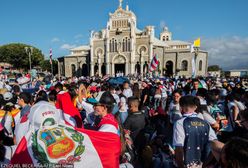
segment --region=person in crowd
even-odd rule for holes
[[[14,121],[12,116],[10,110],[5,107],[6,106],[5,103],[4,99],[2,95],[0,95],[0,126],[2,133],[4,133],[7,137],[12,138],[13,138],[14,134],[13,136]],[[4,141],[3,143],[5,143]]]
[[[206,98],[208,93],[206,89],[202,88],[199,88],[197,93],[196,95],[199,101],[198,102],[197,108],[196,112],[197,112],[199,117],[208,122],[213,129],[217,131],[219,130],[219,124],[211,115],[208,108]]]
[[[119,104],[120,103],[120,99],[118,95],[116,93],[116,86],[115,88],[112,84],[109,89],[109,90],[114,98],[116,103]]]
[[[236,168],[247,167],[248,153],[248,140],[246,139],[239,138],[235,138],[226,143],[222,149],[221,156],[220,155],[221,161],[220,159],[221,167],[224,168]]]
[[[165,110],[166,106],[167,98],[168,98],[167,89],[165,86],[165,84],[161,84],[163,85],[160,85],[161,93],[161,105],[163,110]]]
[[[48,96],[48,100],[51,104],[55,106],[57,97],[57,93],[56,90],[53,90],[49,92]]]
[[[140,101],[141,91],[138,81],[137,83],[136,81],[133,85],[133,90],[132,90],[133,92],[133,96],[137,97]]]
[[[22,117],[28,113],[29,113],[31,107],[30,104],[31,100],[31,96],[30,93],[24,92],[23,92],[19,94],[18,99],[18,104],[21,108],[21,116],[19,117]]]
[[[142,83],[142,87],[141,98],[140,109],[145,110],[146,113],[146,111],[147,106],[149,106],[149,90],[147,81],[143,81]]]
[[[123,93],[120,88],[116,88],[119,90],[118,94],[120,101],[118,104],[119,112],[119,116],[122,124],[124,123],[128,116],[128,107],[127,98]]]
[[[123,94],[128,98],[132,96],[133,96],[133,92],[129,85],[129,84],[127,81],[123,83]]]
[[[97,123],[95,123],[96,125],[97,130],[103,132],[111,132],[120,135],[119,124],[112,113],[115,102],[116,103],[114,98],[110,92],[108,91],[103,93],[99,101],[94,104],[94,109],[95,113],[100,119],[101,120]]]
[[[173,96],[173,100],[171,102],[169,106],[169,110],[168,113],[170,117],[170,123],[172,124],[176,123],[176,121],[182,118],[182,114],[181,114],[179,102],[182,95],[182,90],[178,89],[180,90],[175,90],[172,95]]]
[[[129,114],[125,122],[124,123],[124,129],[126,129],[130,131],[130,135],[132,139],[133,140],[136,147],[139,142],[138,138],[137,140],[136,138],[142,129],[144,129],[146,123],[145,121],[145,117],[144,113],[139,110],[139,105],[140,103],[138,98],[134,97],[129,97],[128,100],[128,104]]]
[[[82,128],[83,126],[82,119],[80,114],[78,110],[74,105],[72,101],[71,96],[69,93],[70,92],[63,91],[63,86],[61,83],[57,83],[55,86],[55,90],[56,90],[58,94],[57,95],[56,107],[59,109],[61,109],[63,112],[63,114],[67,123],[72,125],[73,126],[77,126],[75,127]]]
[[[173,131],[173,145],[176,147],[175,152],[176,163],[179,168],[188,167],[201,167],[203,163],[206,159],[208,155],[208,146],[209,142],[216,140],[217,138],[214,132],[206,121],[203,120],[198,117],[196,112],[198,101],[196,97],[192,96],[184,96],[180,98],[179,104],[182,110],[183,118],[177,121],[174,126]]]
[[[154,98],[154,109],[157,110],[157,109],[160,105],[162,97],[161,84],[161,83],[162,82],[158,81],[157,80],[156,87]]]
[[[192,81],[192,86],[193,84],[192,88],[191,93],[192,96],[196,96],[197,92],[199,88],[199,80],[195,80],[197,79],[193,80]]]

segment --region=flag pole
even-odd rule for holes
[[[53,63],[51,61],[51,73],[53,76]]]
[[[52,49],[50,49],[50,55],[49,53],[50,59],[51,71],[52,77],[53,75],[53,68],[52,55]]]

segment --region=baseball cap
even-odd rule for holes
[[[4,100],[7,101],[11,100],[13,98],[13,94],[9,92],[7,92],[3,94]]]

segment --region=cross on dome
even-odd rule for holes
[[[123,0],[119,0],[119,8],[122,8],[122,4]]]

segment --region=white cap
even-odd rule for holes
[[[13,94],[9,92],[7,92],[3,94],[3,97],[5,101],[8,101],[12,99],[13,98]]]

